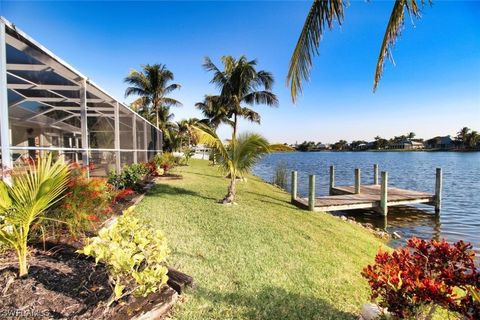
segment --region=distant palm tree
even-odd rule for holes
[[[254,122],[260,122],[260,115],[244,105],[252,106],[256,104],[264,104],[270,106],[278,106],[278,100],[275,94],[271,92],[272,87],[274,80],[272,74],[263,70],[256,71],[257,60],[248,60],[244,55],[237,59],[230,56],[223,56],[221,59],[223,66],[223,70],[221,70],[212,62],[210,58],[206,57],[203,65],[206,70],[213,72],[213,77],[211,83],[215,84],[220,90],[220,94],[217,103],[220,103],[225,109],[227,118],[231,120],[232,130],[232,140],[236,140],[238,125],[238,118],[242,117]]]
[[[144,109],[143,113],[151,116],[152,110],[156,117],[156,124],[157,128],[161,128],[161,121],[160,114],[162,108],[168,111],[170,106],[181,106],[182,104],[178,101],[172,98],[167,97],[167,95],[181,87],[179,84],[168,84],[175,79],[173,73],[162,64],[158,64],[150,65],[149,64],[142,66],[143,70],[140,72],[136,70],[131,70],[129,74],[124,80],[124,82],[132,85],[125,90],[125,97],[133,95],[140,96],[133,104],[135,106],[139,109]]]
[[[477,144],[480,140],[480,136],[478,132],[474,130],[473,130],[467,135],[466,139],[466,143],[467,147],[471,149],[475,149],[477,145]]]
[[[198,124],[197,128],[200,138],[200,142],[214,146],[219,155],[219,161],[224,172],[229,174],[230,182],[226,196],[220,201],[224,204],[234,203],[236,195],[236,181],[238,177],[242,177],[248,173],[259,158],[263,155],[269,152],[269,144],[267,140],[260,135],[247,133],[239,135],[238,139],[231,140],[226,144],[220,139],[213,129],[203,124]]]
[[[221,97],[217,95],[207,95],[202,102],[195,103],[195,106],[203,113],[204,119],[199,121],[209,126],[216,131],[221,123],[226,123],[232,126],[233,124],[228,118],[228,112],[226,107],[222,104]]]
[[[188,139],[187,140],[187,146],[191,146],[192,143],[196,145],[197,140],[196,133],[194,129],[197,124],[200,121],[196,118],[188,118],[190,119],[185,119],[178,122],[177,123],[178,129],[178,133],[183,141],[184,138]]]
[[[463,148],[467,147],[467,142],[469,134],[471,129],[467,127],[463,127],[457,134],[456,140],[461,144]]]
[[[416,135],[414,132],[411,132],[407,135],[408,139],[414,139]]]
[[[292,100],[295,104],[298,95],[302,92],[302,80],[309,80],[312,65],[313,56],[318,55],[320,42],[325,28],[328,27],[331,31],[336,20],[340,26],[343,22],[344,18],[344,9],[348,1],[338,0],[314,0],[306,19],[302,30],[290,61],[287,82],[290,83],[290,88]],[[375,92],[383,72],[384,61],[387,56],[393,61],[391,49],[400,33],[404,24],[405,14],[405,10],[411,17],[420,18],[420,7],[424,5],[427,0],[396,0],[394,4],[381,46],[374,77],[373,91]]]

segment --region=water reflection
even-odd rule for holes
[[[378,228],[386,231],[390,234],[396,232],[401,235],[402,239],[392,239],[390,243],[393,247],[403,244],[410,236],[421,234],[421,238],[441,240],[441,225],[440,216],[433,213],[431,209],[425,208],[406,206],[396,206],[394,207],[389,207],[389,212],[387,217],[383,217],[377,212],[373,210],[354,210],[342,212],[333,212],[334,215],[344,215],[348,217],[352,217],[358,222],[371,224],[374,228]]]

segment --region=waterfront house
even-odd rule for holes
[[[400,141],[394,142],[393,143],[389,145],[389,149],[402,149],[415,150],[424,149],[424,145],[422,142],[416,141],[409,139],[405,139]]]
[[[7,178],[14,163],[21,165],[25,165],[44,153],[49,152],[69,160],[78,162],[91,170],[90,175],[105,175],[110,170],[120,171],[123,165],[147,161],[162,150],[162,132],[138,114],[102,89],[90,79],[65,62],[5,19],[0,16],[0,77],[4,80],[0,82],[0,132],[2,171],[3,178]]]
[[[446,136],[438,136],[430,139],[426,141],[426,147],[430,149],[432,149],[451,150],[455,148],[455,141],[451,138],[450,134]]]

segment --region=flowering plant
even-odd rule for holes
[[[105,217],[110,215],[114,212],[110,206],[114,198],[115,194],[113,187],[107,183],[106,179],[93,177],[88,179],[85,175],[85,169],[77,164],[72,164],[72,173],[67,186],[67,190],[65,196],[60,203],[55,213],[58,219],[67,223],[70,233],[75,236],[93,227],[94,223],[103,220]]]
[[[389,312],[401,318],[418,318],[425,306],[430,306],[433,310],[437,305],[459,313],[467,319],[480,319],[480,302],[478,298],[480,283],[480,274],[476,268],[474,262],[475,253],[472,249],[472,245],[460,241],[451,245],[444,240],[440,241],[427,241],[413,238],[408,240],[406,247],[397,249],[391,253],[380,250],[375,259],[375,263],[364,268],[362,275],[367,279],[372,291],[371,299],[378,299],[381,307],[388,308]]]

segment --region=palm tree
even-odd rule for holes
[[[222,105],[226,111],[226,117],[231,120],[232,129],[232,140],[236,140],[238,125],[238,118],[242,117],[254,122],[260,122],[260,115],[244,105],[252,106],[258,104],[264,104],[270,106],[278,106],[278,100],[275,94],[271,92],[272,87],[274,80],[272,74],[264,70],[256,71],[257,60],[248,60],[244,55],[237,59],[230,56],[223,56],[221,60],[224,68],[221,70],[212,62],[210,58],[206,57],[203,66],[207,71],[213,72],[213,76],[211,83],[215,84],[220,90],[219,101],[215,102]]]
[[[467,142],[469,134],[471,129],[467,127],[463,127],[457,134],[456,140],[460,143],[464,149],[467,145]]]
[[[473,130],[467,135],[466,139],[466,143],[467,147],[471,149],[475,149],[477,145],[477,144],[480,140],[480,136],[478,132],[474,130]]]
[[[194,128],[197,124],[200,121],[196,118],[188,118],[190,119],[185,119],[178,122],[177,123],[178,129],[178,133],[182,139],[185,138],[187,139],[187,146],[190,146],[192,143],[196,145],[197,139]]]
[[[46,158],[39,158],[35,165],[31,166],[27,172],[13,175],[13,182],[11,186],[0,180],[0,242],[1,242],[15,249],[17,255],[19,267],[19,276],[23,277],[28,275],[28,265],[27,261],[28,251],[27,245],[29,238],[32,224],[47,219],[44,215],[45,211],[62,198],[63,193],[67,187],[69,175],[69,167],[60,159],[54,162],[51,153]]]
[[[340,25],[344,22],[344,9],[348,1],[338,0],[314,0],[306,19],[300,35],[291,58],[287,78],[287,83],[290,83],[290,88],[292,100],[295,104],[298,95],[302,93],[302,81],[309,79],[312,66],[313,56],[318,55],[320,42],[325,28],[332,29],[335,21]],[[388,57],[393,62],[391,50],[404,25],[405,11],[412,17],[420,18],[420,8],[425,4],[426,0],[395,0],[390,17],[381,46],[374,77],[373,90],[375,92],[383,72],[384,60]]]
[[[179,84],[168,84],[175,79],[173,73],[162,64],[158,64],[150,65],[149,64],[142,66],[143,71],[131,70],[129,74],[124,80],[124,82],[132,85],[125,90],[125,97],[133,95],[140,96],[133,104],[139,109],[143,109],[146,114],[151,114],[152,110],[156,116],[156,124],[157,128],[160,128],[162,119],[160,117],[161,108],[166,108],[168,111],[170,106],[181,106],[182,104],[178,101],[172,98],[167,97],[167,95],[181,87]]]
[[[228,114],[226,106],[225,108],[221,101],[221,97],[217,95],[207,95],[202,102],[199,102],[194,105],[203,113],[205,118],[199,121],[211,127],[215,132],[221,123],[226,123],[232,126],[233,124],[228,118],[227,114]]]
[[[257,160],[263,155],[269,152],[269,144],[267,140],[258,134],[245,133],[240,135],[237,139],[228,141],[225,145],[213,129],[204,124],[198,124],[197,129],[201,142],[209,145],[213,145],[217,151],[219,155],[221,167],[225,173],[228,173],[230,180],[226,196],[220,202],[226,204],[234,203],[236,195],[236,182],[237,178],[246,175],[251,169]]]
[[[410,132],[407,136],[410,140],[415,138],[416,134],[414,132]]]

